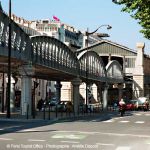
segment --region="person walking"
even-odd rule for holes
[[[42,110],[43,104],[44,102],[42,98],[38,101],[37,107],[39,110],[40,112]]]

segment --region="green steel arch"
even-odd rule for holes
[[[103,62],[101,58],[96,52],[92,51],[84,51],[82,52],[77,56],[79,60],[80,70],[80,76],[83,78],[87,78],[91,80],[102,81],[102,82],[106,81],[106,72]]]
[[[37,64],[50,67],[51,68],[59,69],[60,71],[64,72],[77,76],[79,75],[79,64],[78,60],[76,56],[65,44],[58,40],[54,38],[47,36],[31,36],[32,48],[32,60],[33,64]]]
[[[31,45],[29,36],[12,20],[11,21],[11,54],[11,58],[13,58],[17,59],[21,61],[26,61],[30,59],[31,59],[31,57],[29,49],[31,49]],[[1,9],[0,11],[0,56],[7,57],[8,55],[8,48],[9,30],[9,18]]]
[[[111,61],[107,64],[106,69],[107,77],[107,81],[110,83],[123,83],[124,81],[123,77],[123,73],[122,68],[118,61],[114,60],[112,61]]]

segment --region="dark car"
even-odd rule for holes
[[[53,98],[49,101],[49,105],[52,106],[56,106],[58,103],[57,97],[56,99],[55,97]]]
[[[57,110],[60,111],[66,111],[67,107],[66,107],[68,102],[70,101],[60,101],[57,105]]]

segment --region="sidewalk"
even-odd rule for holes
[[[56,112],[50,112],[50,116],[47,110],[44,115],[44,112],[39,112],[37,111],[34,119],[32,116],[29,116],[27,119],[27,116],[24,116],[20,115],[20,112],[11,113],[11,117],[9,118],[6,117],[6,113],[0,113],[0,121],[11,121],[28,122],[51,122],[49,123],[60,121],[73,120],[88,119],[98,117],[107,118],[112,116],[116,116],[118,113],[118,111],[109,110],[105,111],[101,111],[96,113],[87,113],[79,114],[76,116],[75,117],[73,113],[69,114],[65,113],[67,112],[58,112],[56,115]]]

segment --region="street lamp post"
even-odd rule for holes
[[[9,32],[8,47],[8,81],[7,88],[8,92],[7,103],[7,118],[10,118],[11,114],[10,113],[10,97],[11,83],[11,0],[9,0]]]
[[[88,29],[88,27],[86,33],[85,34],[87,38],[86,41],[85,45],[86,44],[87,51],[86,56],[86,113],[88,113],[88,79],[89,65],[88,50],[88,46],[89,36],[95,33],[102,27],[106,26],[108,30],[112,28],[110,25],[102,25],[100,26],[95,30],[93,32],[89,32]]]

